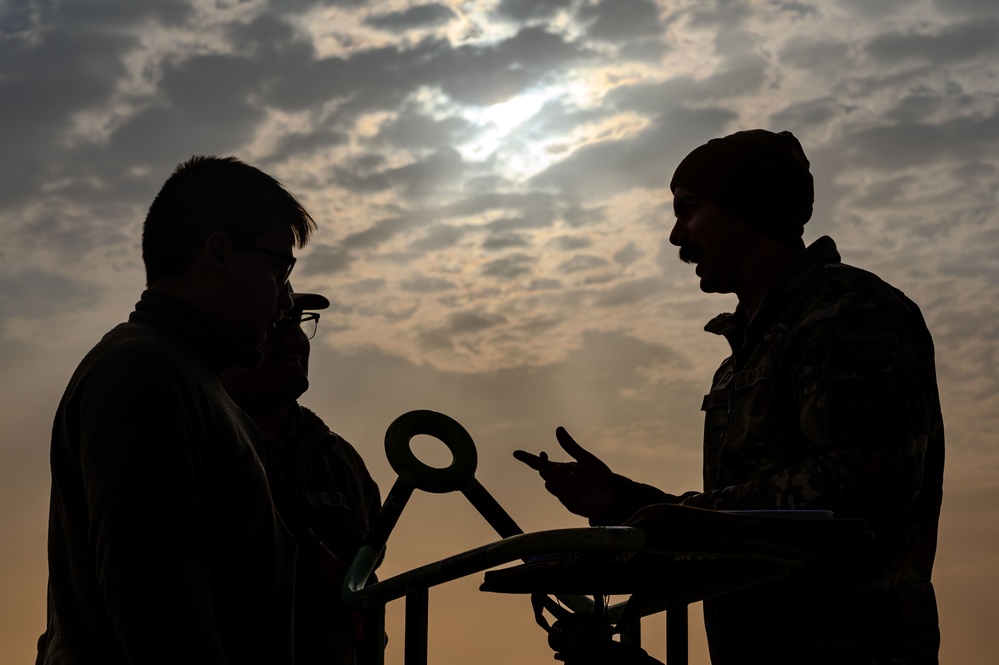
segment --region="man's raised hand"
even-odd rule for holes
[[[546,489],[558,499],[570,512],[599,522],[611,513],[614,507],[613,473],[605,463],[577,443],[563,427],[557,427],[555,436],[563,450],[576,460],[572,462],[550,462],[546,451],[536,455],[520,450],[514,451],[513,456],[539,473],[544,480]]]

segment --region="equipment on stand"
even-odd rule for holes
[[[640,618],[666,611],[666,663],[684,665],[687,661],[687,606],[694,602],[812,570],[865,544],[872,538],[863,521],[834,519],[830,513],[811,511],[773,511],[721,512],[667,504],[644,507],[623,526],[572,528],[525,533],[474,477],[478,457],[471,437],[459,423],[438,412],[422,410],[405,413],[388,426],[385,441],[386,455],[398,477],[346,575],[341,596],[346,607],[364,611],[363,665],[384,665],[385,605],[405,596],[404,665],[427,665],[428,592],[431,587],[486,570],[481,591],[530,595],[538,624],[547,631],[549,645],[567,665],[646,665],[660,663],[641,648]],[[462,492],[503,539],[368,585],[394,526],[415,488],[434,493]],[[423,464],[410,450],[411,439],[419,434],[436,437],[446,445],[454,458],[447,468],[436,468]],[[613,595],[629,596],[626,602],[609,605],[604,598]],[[496,569],[519,560],[518,565]]]

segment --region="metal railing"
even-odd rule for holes
[[[384,665],[386,604],[405,597],[404,665],[427,665],[428,596],[430,588],[516,561],[529,561],[533,557],[575,553],[583,557],[607,553],[596,568],[585,568],[570,592],[594,595],[557,595],[557,601],[576,614],[599,612],[612,624],[622,643],[640,644],[639,618],[666,611],[666,663],[680,665],[687,663],[687,610],[689,603],[777,579],[802,569],[819,553],[839,543],[861,542],[870,535],[861,520],[832,520],[830,515],[787,515],[795,511],[781,511],[782,520],[755,514],[739,515],[679,506],[652,506],[643,521],[641,511],[633,519],[637,526],[569,528],[525,533],[476,479],[477,454],[471,436],[458,422],[436,411],[411,411],[397,418],[386,431],[385,444],[387,459],[398,476],[368,534],[348,570],[340,593],[347,609],[364,611],[361,665]],[[502,539],[375,582],[372,577],[391,533],[415,489],[433,493],[462,492]],[[630,559],[621,570],[629,571],[634,587],[628,601],[607,607],[599,594],[623,592],[598,590],[607,560]],[[434,436],[445,444],[454,458],[447,468],[432,467],[421,462],[411,450],[411,440],[418,435]],[[526,589],[486,583],[490,590],[532,594],[533,599],[555,595],[544,578]],[[812,540],[812,553],[797,550],[800,543]],[[632,565],[645,556],[643,567]],[[545,625],[536,606],[538,622]]]

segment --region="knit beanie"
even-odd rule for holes
[[[752,129],[713,139],[695,149],[683,159],[676,169],[670,184],[671,191],[675,193],[677,187],[682,187],[715,204],[772,236],[787,242],[796,243],[803,233],[803,226],[811,218],[814,195],[813,178],[809,171],[809,163],[798,140],[788,130],[775,133],[761,129]]]

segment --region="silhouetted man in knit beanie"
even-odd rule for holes
[[[679,186],[690,190],[776,238],[800,247],[804,224],[811,218],[814,196],[813,178],[809,170],[810,165],[798,140],[788,131],[775,133],[759,129],[738,132],[723,138],[713,139],[692,151],[677,167],[669,187],[674,194]]]
[[[704,329],[725,337],[733,352],[716,371],[709,391],[699,405],[704,414],[703,488],[674,495],[618,475],[560,428],[555,431],[560,446],[576,461],[552,462],[546,456],[516,450],[515,457],[539,472],[548,488],[569,510],[597,524],[621,524],[645,505],[671,503],[715,510],[811,511],[801,514],[863,519],[874,538],[869,545],[776,582],[704,600],[705,623],[712,663],[936,665],[940,636],[931,576],[942,491],[944,436],[935,376],[933,344],[917,305],[872,273],[843,264],[833,239],[824,236],[805,248],[801,234],[812,213],[813,181],[802,146],[791,133],[753,129],[706,142],[683,159],[671,180],[676,220],[669,237],[683,261],[694,264],[702,292],[736,294],[736,311],[716,316]]]

